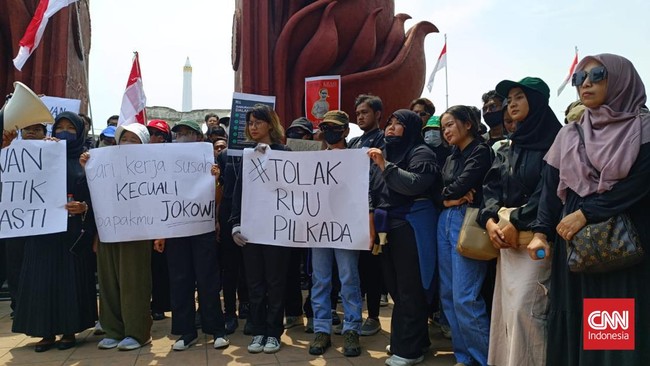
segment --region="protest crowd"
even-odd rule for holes
[[[90,135],[90,117],[65,111],[57,115],[49,138],[42,123],[21,129],[22,140],[46,140],[49,145],[65,139],[67,229],[59,233],[5,238],[7,279],[12,301],[13,332],[41,338],[33,347],[36,352],[76,347],[76,334],[94,326],[96,334],[105,334],[96,346],[101,349],[135,350],[151,342],[151,324],[171,314],[172,350],[182,352],[198,342],[199,330],[212,338],[215,350],[230,346],[229,336],[238,330],[250,336],[249,353],[273,353],[282,351],[281,335],[291,327],[305,327],[309,355],[322,355],[336,344],[348,358],[361,355],[365,338],[380,333],[379,308],[393,303],[386,366],[416,365],[432,355],[429,327],[439,328],[450,339],[457,365],[647,365],[650,361],[650,296],[645,286],[650,280],[650,261],[642,253],[650,249],[650,119],[644,86],[633,64],[622,56],[602,54],[584,57],[570,80],[581,99],[569,106],[561,123],[549,106],[550,90],[544,81],[536,77],[501,81],[482,95],[482,110],[471,105],[455,105],[440,113],[431,101],[422,97],[396,111],[383,110],[381,95],[360,94],[355,101],[356,117],[339,110],[325,110],[319,123],[298,115],[286,130],[275,111],[266,104],[255,104],[245,112],[245,138],[256,157],[271,153],[304,154],[290,143],[308,139],[321,156],[359,153],[370,169],[351,173],[369,184],[361,196],[359,222],[367,222],[369,240],[354,243],[354,250],[336,245],[296,246],[296,224],[287,233],[294,243],[275,245],[253,241],[246,217],[252,210],[268,216],[276,207],[247,204],[245,156],[231,153],[232,121],[209,113],[203,121],[183,120],[170,127],[164,119],[119,125],[117,116],[111,116],[97,141]],[[134,185],[101,197],[90,192],[98,174],[92,159],[124,151],[135,154],[149,144],[164,146],[203,146],[212,145],[208,164],[179,165],[179,171],[202,170],[211,188],[185,195],[208,202],[208,230],[169,237],[162,231],[128,237],[127,233],[145,231],[143,226],[110,226],[116,240],[107,240],[98,197],[106,205],[159,191],[183,191],[183,185]],[[632,351],[585,349],[583,299],[634,298]],[[195,209],[190,204],[167,202],[169,220]],[[331,242],[346,237],[346,226],[341,224],[340,234],[333,224],[325,229]],[[3,126],[3,151],[11,149],[17,133]],[[151,165],[132,165],[133,170],[158,175],[154,159]],[[349,138],[351,123],[363,130],[360,136]],[[343,186],[347,177],[329,176],[330,169],[325,176]],[[338,201],[320,198],[319,209]],[[2,215],[0,225],[4,230],[10,222]],[[207,158],[196,147],[197,161]],[[309,201],[301,216],[310,215]],[[3,172],[9,168],[8,161],[1,161]],[[343,187],[329,194],[344,194]]]

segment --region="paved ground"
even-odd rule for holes
[[[11,324],[9,302],[3,300],[0,304],[0,365],[38,365],[42,366],[67,365],[229,365],[369,365],[383,365],[386,358],[385,347],[388,343],[392,305],[382,308],[380,318],[383,330],[375,336],[361,338],[362,356],[355,358],[347,358],[342,355],[343,337],[333,335],[333,346],[322,356],[313,356],[308,354],[307,347],[313,335],[304,333],[304,329],[297,327],[288,330],[282,337],[283,347],[280,352],[271,355],[261,354],[252,355],[245,350],[251,338],[242,334],[243,320],[237,332],[230,336],[231,344],[226,350],[215,350],[210,343],[211,339],[202,335],[199,342],[192,348],[182,352],[175,352],[170,349],[176,337],[169,335],[170,319],[154,322],[152,333],[153,340],[151,344],[135,351],[99,350],[96,346],[101,337],[93,335],[90,329],[78,335],[79,346],[65,351],[53,349],[43,353],[35,353],[32,346],[38,339],[19,334],[11,333]],[[434,366],[450,366],[456,362],[451,352],[451,343],[440,335],[439,331],[431,330],[432,346],[421,365]]]

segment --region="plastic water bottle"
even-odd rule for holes
[[[544,259],[545,257],[545,250],[543,249],[538,249],[536,252],[536,257],[539,259]]]
[[[73,202],[74,199],[73,194],[67,194],[67,201],[68,203]],[[70,217],[74,216],[74,215],[70,213],[69,212],[68,217]]]

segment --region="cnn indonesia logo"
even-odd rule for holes
[[[616,298],[612,299],[583,299],[583,346],[585,350],[634,350],[635,344],[635,334],[634,330],[635,318],[635,300],[632,298]]]

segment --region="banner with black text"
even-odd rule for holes
[[[66,145],[64,140],[60,142],[36,140],[14,140],[9,146],[1,150],[0,155],[0,238],[20,237],[62,232],[67,229],[67,211],[65,207],[67,195],[66,188]]]
[[[90,158],[86,166],[86,174],[91,194],[99,237],[102,242],[118,242],[191,236],[209,232],[215,230],[215,179],[210,173],[214,158],[212,145],[204,142],[194,143],[154,144],[140,145],[120,145],[90,150]]]
[[[252,149],[245,149],[243,156],[243,180],[241,229],[248,242],[293,247],[304,247],[337,248],[353,250],[369,250],[368,194],[369,180],[369,159],[366,154],[366,149],[335,150],[306,152],[274,151],[269,149],[263,154]]]

